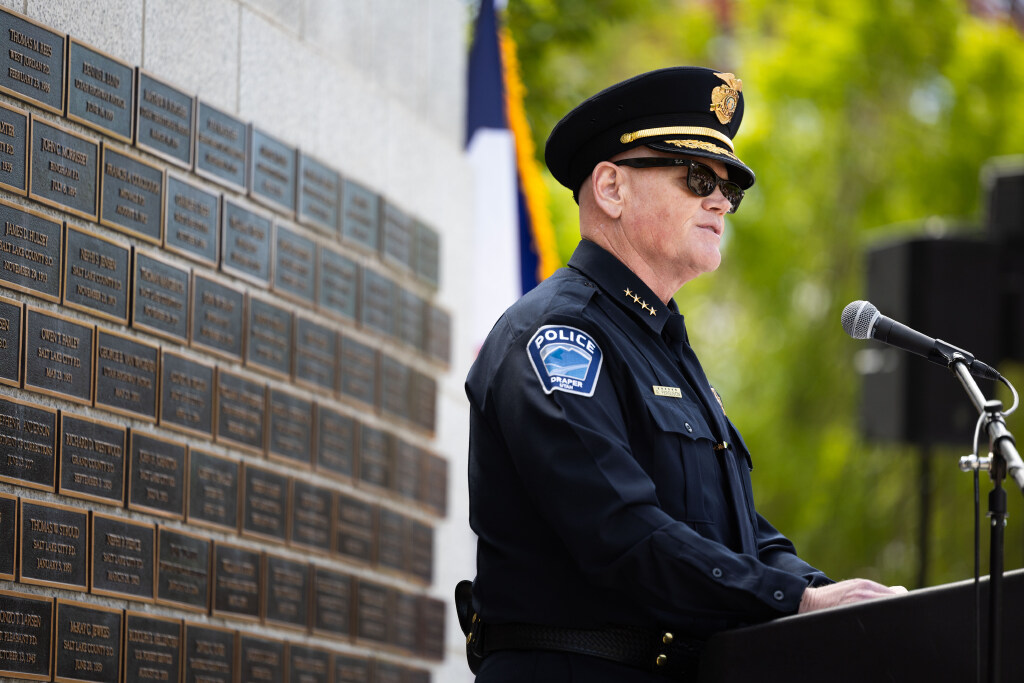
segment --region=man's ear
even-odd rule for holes
[[[601,211],[614,220],[620,217],[623,207],[623,188],[626,178],[617,165],[607,161],[602,161],[594,169],[590,177],[591,188],[595,203]]]

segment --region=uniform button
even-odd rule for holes
[[[686,422],[685,424],[684,422],[684,426],[687,431],[692,433],[693,429],[690,423]]]
[[[776,590],[773,595],[773,596],[775,600],[779,601],[783,600],[785,596],[784,595],[783,591],[779,590]]]
[[[716,567],[712,571],[712,575],[716,578],[721,578],[723,574],[722,570],[721,569]]]

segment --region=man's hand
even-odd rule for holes
[[[799,614],[872,599],[907,593],[907,589],[902,586],[886,586],[870,580],[857,578],[838,582],[830,585],[814,588],[807,588],[803,593],[798,612]]]

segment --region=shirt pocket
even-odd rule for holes
[[[669,397],[646,396],[644,401],[658,432],[653,439],[658,453],[651,471],[662,507],[671,515],[693,526],[718,523],[717,505],[709,503],[721,497],[722,487],[718,465],[713,447],[715,441],[699,407],[684,399]]]

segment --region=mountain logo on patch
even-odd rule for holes
[[[591,336],[576,328],[567,326],[548,325],[540,328],[532,336],[527,346],[530,360],[545,393],[549,394],[557,390],[589,397],[593,395],[602,364],[602,352]]]

